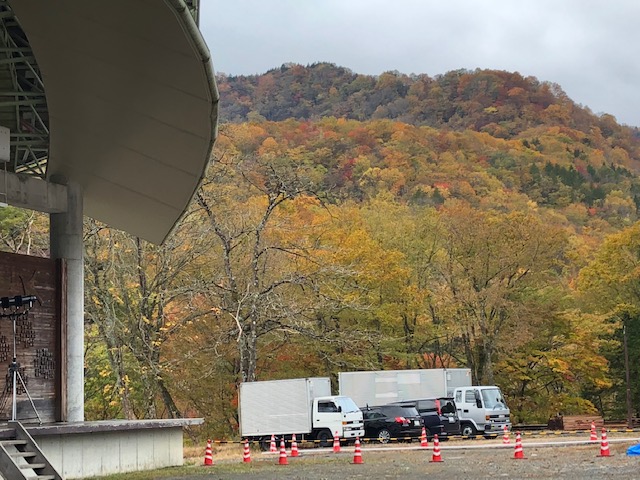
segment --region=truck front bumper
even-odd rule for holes
[[[343,437],[346,438],[354,438],[358,437],[363,438],[364,436],[364,429],[362,426],[361,428],[355,427],[348,427],[343,430]]]
[[[496,434],[503,433],[505,425],[510,432],[511,428],[511,424],[510,421],[505,421],[507,422],[494,422],[485,424],[485,433],[489,433]]]

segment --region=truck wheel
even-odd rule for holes
[[[377,437],[380,442],[381,443],[385,444],[389,442],[391,438],[391,434],[388,430],[383,428],[378,433]]]
[[[477,431],[475,427],[471,424],[464,424],[461,429],[461,433],[463,437],[475,437],[477,433]]]
[[[329,430],[321,430],[317,435],[316,439],[318,442],[320,447],[328,447],[332,445],[333,443],[333,436]]]

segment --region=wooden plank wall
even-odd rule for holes
[[[590,430],[592,421],[594,423],[599,432],[602,427],[604,426],[604,422],[602,417],[598,415],[573,415],[569,416],[562,416],[562,424],[563,430],[575,431],[578,430]]]
[[[627,419],[610,420],[605,423],[603,417],[596,415],[574,415],[570,416],[557,416],[550,419],[549,420],[547,427],[552,430],[569,430],[573,431],[580,430],[589,430],[592,420],[595,425],[598,433],[600,433],[601,428],[607,426],[610,428],[619,428],[623,426],[630,428],[636,428],[640,426],[640,418],[631,418],[631,427],[629,427]]]
[[[2,308],[0,303],[0,420],[11,420],[13,400],[10,368],[14,351],[14,321],[16,335],[15,350],[20,372],[27,391],[23,387],[18,379],[16,400],[17,412],[17,420],[26,423],[39,423],[38,418],[29,399],[30,395],[36,410],[43,423],[50,423],[60,421],[61,417],[61,309],[63,295],[62,262],[50,259],[0,252],[0,298],[35,295],[37,299],[29,310],[12,306]]]

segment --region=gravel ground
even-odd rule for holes
[[[363,464],[353,465],[354,446],[342,447],[342,453],[336,454],[328,450],[301,450],[301,456],[296,458],[287,457],[288,465],[278,465],[278,455],[252,452],[252,463],[242,464],[240,460],[215,461],[213,467],[201,467],[187,476],[169,477],[175,480],[232,480],[249,479],[272,480],[288,479],[297,480],[393,479],[412,480],[431,478],[446,480],[485,479],[555,479],[580,480],[594,478],[640,479],[640,457],[628,457],[625,452],[629,446],[640,442],[636,435],[609,436],[611,457],[598,457],[601,443],[576,445],[567,443],[585,438],[523,438],[524,461],[514,459],[514,442],[504,447],[499,440],[452,441],[441,443],[442,463],[432,463],[432,450],[421,449],[417,444],[384,446],[369,444],[363,445],[362,454]],[[539,443],[549,443],[545,447]]]

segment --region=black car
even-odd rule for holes
[[[448,418],[444,418],[441,414],[439,399],[417,399],[415,400],[408,400],[400,402],[396,402],[393,404],[412,407],[416,408],[422,418],[427,431],[427,437],[430,441],[437,433],[439,440],[448,440],[449,432],[444,422],[449,422]],[[457,430],[452,434],[459,434],[460,425],[458,420],[457,425]],[[455,405],[453,411],[455,415]]]
[[[422,419],[415,407],[395,405],[386,405],[382,406],[368,407],[361,408],[364,419],[365,438],[376,438],[382,443],[386,443],[393,439],[408,441],[415,439],[419,439],[422,433],[423,423]]]

